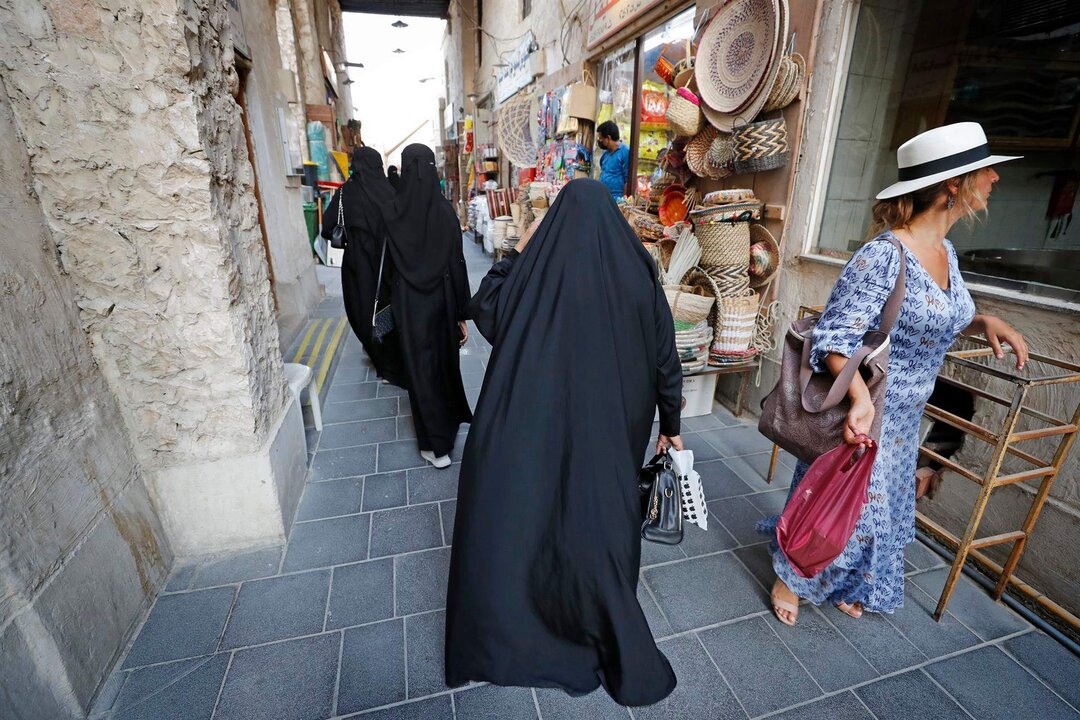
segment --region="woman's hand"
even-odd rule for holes
[[[469,335],[468,328],[466,321],[458,321],[459,328],[461,332],[462,337],[459,343],[459,347],[463,346],[466,344]]]
[[[682,451],[684,448],[680,435],[670,437],[660,434],[658,440],[656,450],[657,454],[663,454],[669,446],[678,451]]]
[[[873,444],[870,438],[870,434],[875,414],[875,408],[868,396],[852,401],[844,426],[844,439],[846,443],[859,445],[864,448],[868,447]]]
[[[533,221],[529,227],[519,240],[514,249],[519,253],[523,252],[529,242],[536,231],[542,220],[538,218]]]
[[[1028,349],[1024,336],[1003,320],[997,317],[988,315],[977,316],[981,321],[982,331],[998,359],[1004,359],[1004,352],[1002,348],[1003,342],[1009,345],[1015,353],[1017,358],[1016,366],[1018,370],[1024,367],[1028,359]]]

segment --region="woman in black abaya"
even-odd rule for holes
[[[393,284],[391,305],[408,375],[410,404],[421,456],[435,467],[448,467],[460,424],[472,420],[460,373],[459,348],[467,339],[466,309],[469,298],[469,288],[458,217],[450,204],[440,193],[433,152],[426,145],[414,144],[406,147],[402,154],[402,173],[396,198],[384,213],[390,240],[390,249],[397,271]]]
[[[635,706],[656,703],[672,692],[677,681],[668,662],[656,646],[636,597],[640,560],[641,507],[636,481],[657,406],[660,411],[660,444],[681,448],[679,433],[682,376],[670,310],[656,276],[655,266],[601,182],[581,179],[567,184],[521,254],[514,251],[492,268],[470,306],[471,318],[494,346],[461,468],[447,603],[445,682],[452,687],[476,680],[503,685],[561,688],[572,694],[588,693],[601,684],[618,703]]]
[[[372,319],[381,257],[386,235],[381,209],[393,200],[394,192],[383,172],[381,155],[373,148],[361,147],[350,158],[351,176],[332,198],[323,215],[321,233],[328,241],[338,223],[338,206],[343,196],[344,211],[343,216],[349,239],[344,251],[341,274],[344,305],[350,325],[372,362],[379,377],[401,387],[405,387],[404,366],[396,334],[392,333],[380,343],[372,339]],[[379,307],[390,301],[390,280],[394,273],[393,262],[388,256],[383,271],[383,282],[379,290]]]

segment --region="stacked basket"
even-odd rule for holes
[[[713,336],[713,331],[709,321],[715,302],[715,296],[698,288],[687,286],[666,286],[664,290],[671,308],[675,326],[676,345],[684,374],[690,374],[702,371],[707,364]]]

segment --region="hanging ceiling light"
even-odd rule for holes
[[[393,27],[399,29],[403,28],[408,27],[408,24],[400,20],[398,20],[390,25]]]

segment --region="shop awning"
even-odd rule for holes
[[[340,0],[341,11],[346,12],[373,13],[378,14],[444,18],[448,16],[449,0]]]

